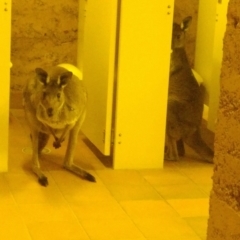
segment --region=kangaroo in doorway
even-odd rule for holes
[[[185,33],[191,23],[192,17],[186,17],[180,25],[176,23],[173,24],[172,37],[172,47],[169,82],[168,103],[167,117],[166,138],[166,153],[165,158],[169,160],[178,160],[179,155],[184,155],[185,152],[183,142],[190,146],[197,153],[201,156],[204,161],[213,163],[213,152],[203,140],[200,133],[200,127],[202,119],[204,87],[197,82],[191,70],[184,47],[185,41]]]
[[[77,72],[79,70],[75,67],[69,64],[55,66],[48,71],[36,67],[35,74],[35,78],[30,79],[27,83],[24,89],[23,95],[25,115],[31,131],[32,149],[32,166],[33,172],[37,175],[39,183],[43,186],[47,186],[48,182],[47,178],[40,169],[39,159],[39,155],[47,143],[51,134],[55,140],[53,144],[54,148],[59,148],[66,137],[69,134],[67,150],[66,151],[64,161],[64,167],[68,170],[78,175],[82,178],[94,182],[95,178],[90,174],[77,166],[73,164],[74,152],[76,145],[79,131],[84,120],[86,111],[87,95],[85,88],[83,86],[82,79],[79,79]]]

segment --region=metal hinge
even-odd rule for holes
[[[111,145],[114,145],[115,131],[114,129],[111,129]]]
[[[114,143],[115,130],[113,128],[111,131],[110,142],[110,144],[113,145]],[[106,131],[104,128],[103,133],[103,143],[107,142],[105,141],[106,135]]]
[[[104,144],[105,142],[106,132],[104,128],[103,133],[103,139],[102,140]]]

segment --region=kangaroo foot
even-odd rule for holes
[[[164,160],[171,161],[176,161],[179,160],[172,155],[173,154],[166,153],[165,152],[164,159]]]
[[[168,137],[167,146],[166,150],[165,151],[164,159],[170,161],[178,161],[179,159],[178,151],[177,147],[176,140],[170,137]]]
[[[33,171],[36,175],[38,177],[38,181],[40,185],[46,187],[48,185],[48,181],[47,177],[43,174],[39,167],[40,166],[33,165],[32,168]]]
[[[48,183],[48,181],[47,177],[43,175],[44,176],[42,176],[38,178],[38,182],[39,182],[41,186],[47,187]]]
[[[96,182],[96,180],[94,176],[93,176],[89,173],[82,169],[74,165],[69,165],[71,166],[65,165],[64,164],[64,168],[69,171],[75,174],[83,179],[87,180],[91,182]]]

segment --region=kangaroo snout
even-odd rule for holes
[[[53,115],[53,108],[48,108],[47,111],[48,117],[52,117]]]

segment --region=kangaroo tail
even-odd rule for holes
[[[206,161],[210,163],[213,163],[214,152],[212,150],[203,140],[200,133],[200,129],[198,128],[193,134],[189,136],[185,139],[184,138],[184,142],[188,145]]]

